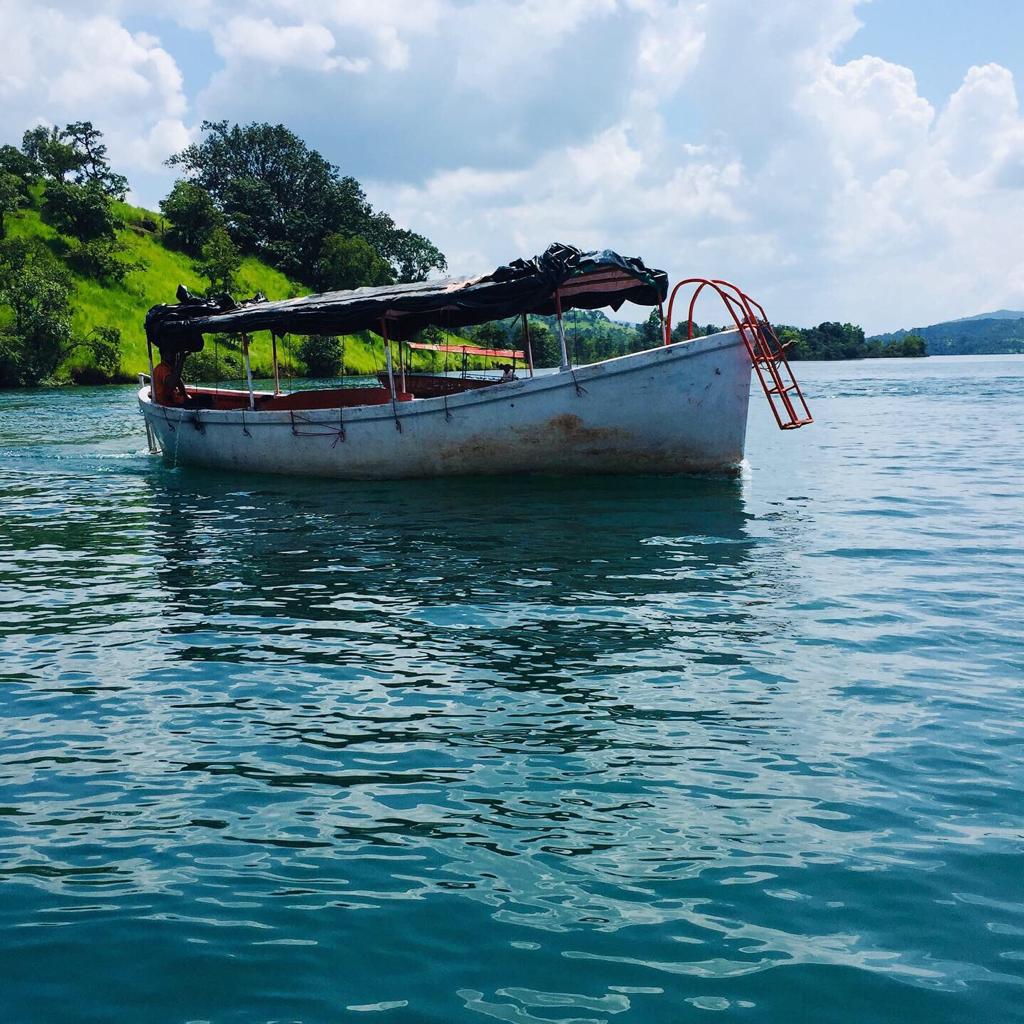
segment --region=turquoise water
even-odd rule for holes
[[[772,426],[763,397],[753,401],[748,471],[741,480],[590,479],[341,484],[234,477],[164,467],[145,452],[131,388],[0,394],[0,1008],[2,1021],[503,1021],[986,1022],[1024,1021],[1024,778],[1022,642],[1024,357],[800,365],[818,423],[787,435]]]

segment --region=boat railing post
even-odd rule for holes
[[[394,378],[391,345],[387,330],[386,319],[382,317],[381,322],[381,334],[384,345],[387,373],[391,398],[393,403],[396,398],[395,383]]]
[[[534,376],[534,367],[531,340],[529,330],[528,315],[524,312],[522,315],[524,342],[528,364],[530,378]]]
[[[274,391],[275,395],[281,395],[279,367],[277,349],[277,336],[276,332],[272,332],[272,357],[274,381]]]
[[[555,296],[558,328],[561,353],[561,360],[560,371],[565,371],[570,369],[563,319],[560,292],[556,289]]]
[[[249,347],[249,336],[243,332],[242,337],[242,343],[243,355],[245,366],[250,410],[255,408],[253,384]]]
[[[153,384],[154,370],[153,349],[151,340],[147,335],[147,348],[149,368],[150,399],[154,401]]]

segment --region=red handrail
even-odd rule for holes
[[[670,294],[667,314],[664,321],[664,344],[671,344],[672,313],[676,296],[682,287],[696,285],[688,309],[688,341],[693,339],[693,315],[697,299],[705,288],[711,287],[721,298],[742,338],[780,429],[794,429],[814,421],[785,353],[785,349],[769,321],[763,307],[735,285],[722,279],[690,278],[677,283]]]

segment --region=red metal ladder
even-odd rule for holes
[[[720,296],[741,335],[779,428],[785,430],[795,429],[814,421],[785,353],[785,345],[781,343],[762,306],[730,282],[719,279],[690,278],[677,283],[670,296],[665,321],[665,344],[671,344],[672,311],[677,292],[684,286],[695,286],[688,308],[688,338],[693,339],[693,315],[697,298],[705,288],[710,287]]]

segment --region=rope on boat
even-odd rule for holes
[[[346,433],[344,423],[344,411],[342,406],[339,406],[339,425],[337,433],[331,447],[332,449],[336,447],[339,441],[344,442],[346,439]]]
[[[245,410],[243,407],[241,411],[242,431],[244,435],[251,438],[253,436],[248,429],[246,423],[245,414]]]
[[[294,410],[289,410],[292,435],[298,437],[334,437],[333,449],[339,441],[346,441],[346,431],[343,418],[343,409],[339,409],[339,423],[337,428],[328,425],[316,420],[297,418]],[[326,425],[328,429],[299,430],[298,427],[317,427]]]
[[[578,309],[574,309],[574,336],[573,343],[575,359],[576,363],[579,364],[579,343],[578,320]],[[578,397],[587,393],[585,388],[579,382],[576,376],[576,368],[570,360],[570,371],[575,388]]]
[[[445,319],[446,321],[444,330],[445,340],[445,368],[444,373],[446,383],[447,382],[450,362],[450,347],[449,343],[451,339],[450,334],[450,314],[446,310]],[[448,406],[448,402],[447,383],[442,390],[443,402],[446,422],[451,422],[453,418]]]

